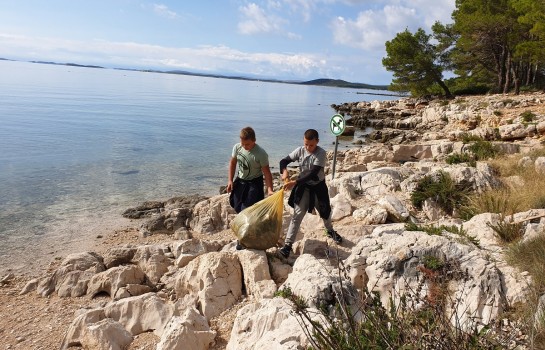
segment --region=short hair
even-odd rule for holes
[[[319,138],[319,134],[317,130],[313,129],[307,129],[304,134],[304,138],[308,140],[318,140]]]
[[[243,128],[240,133],[240,138],[244,140],[249,140],[256,141],[255,131],[250,127],[249,126],[244,128]]]

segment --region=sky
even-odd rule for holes
[[[233,75],[259,78],[303,81],[324,78],[379,85],[388,85],[393,76],[383,68],[381,61],[386,56],[385,43],[407,28],[412,33],[421,27],[429,33],[434,22],[452,23],[451,14],[455,7],[455,0],[265,0],[261,1],[227,0],[162,0],[153,1],[137,0],[0,0],[0,58],[86,64],[114,68],[154,69],[163,71],[180,70],[202,73]]]

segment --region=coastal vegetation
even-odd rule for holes
[[[439,172],[439,177],[425,176],[411,195],[414,206],[419,209],[425,199],[435,198],[446,210],[465,207],[472,216],[484,213],[498,214],[501,219],[495,224],[488,224],[505,247],[504,253],[508,262],[531,275],[533,281],[526,302],[513,305],[502,314],[503,321],[478,328],[468,317],[464,322],[457,313],[449,314],[449,310],[458,310],[460,301],[452,297],[448,284],[453,280],[467,278],[456,262],[432,255],[423,257],[418,276],[419,283],[416,288],[406,285],[400,290],[393,289],[388,305],[382,303],[378,293],[367,290],[357,294],[342,286],[336,288],[334,305],[319,305],[317,310],[310,305],[306,299],[296,294],[289,288],[280,289],[276,294],[288,301],[312,345],[312,349],[481,349],[521,349],[513,341],[520,331],[528,337],[527,347],[531,349],[545,349],[544,315],[540,298],[545,288],[545,239],[542,231],[533,238],[523,240],[524,224],[513,219],[514,213],[538,208],[545,208],[545,175],[531,166],[524,166],[523,157],[538,157],[545,154],[545,147],[534,151],[527,155],[503,155],[498,152],[488,154],[487,160],[504,184],[500,187],[480,193],[463,188],[456,194],[452,180],[446,172]],[[481,249],[479,240],[467,234],[463,226],[431,225],[406,222],[405,231],[420,231],[439,236],[453,234]],[[525,186],[509,186],[509,179],[515,176],[522,178]],[[518,330],[509,332],[501,329],[501,322],[517,325]],[[341,269],[340,274],[348,272]]]
[[[421,28],[412,33],[407,29],[385,44],[387,55],[383,60],[384,67],[393,73],[394,78],[389,88],[393,91],[409,91],[414,96],[430,94],[439,94],[449,97],[462,94],[519,92],[522,90],[545,89],[545,2],[538,0],[456,0],[456,10],[451,15],[455,23],[444,25],[437,21],[432,27],[432,33],[428,34]],[[444,72],[450,72],[453,77],[445,79]]]

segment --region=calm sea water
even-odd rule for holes
[[[42,244],[53,253],[57,244],[81,240],[98,232],[111,222],[118,220],[125,209],[146,200],[157,200],[194,193],[213,195],[226,183],[228,162],[232,145],[238,141],[238,131],[249,124],[256,130],[257,142],[269,152],[274,173],[280,159],[301,144],[304,130],[315,127],[320,133],[320,144],[327,149],[333,149],[334,137],[329,130],[329,122],[335,111],[329,105],[336,103],[389,98],[385,96],[356,94],[359,90],[209,78],[165,74],[86,68],[4,61],[0,61],[0,200],[0,259],[15,254],[24,254]]]

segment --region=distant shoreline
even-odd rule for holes
[[[390,96],[398,97],[400,98],[409,97],[408,95],[394,94],[377,93],[367,92],[356,92],[356,94],[362,94],[373,95]]]
[[[387,90],[388,86],[386,85],[375,85],[360,83],[353,83],[338,79],[316,79],[308,81],[297,81],[273,79],[255,78],[239,76],[233,76],[217,74],[200,73],[194,72],[174,70],[172,71],[165,71],[150,69],[118,68],[109,68],[101,66],[72,63],[63,63],[48,61],[23,61],[4,58],[0,57],[0,61],[9,61],[35,63],[41,64],[60,65],[75,67],[102,69],[108,69],[132,71],[168,74],[173,74],[194,76],[216,78],[241,80],[280,83],[300,85],[307,85],[331,87],[360,89],[379,90]],[[381,94],[377,93],[376,95],[396,96],[398,95]]]

